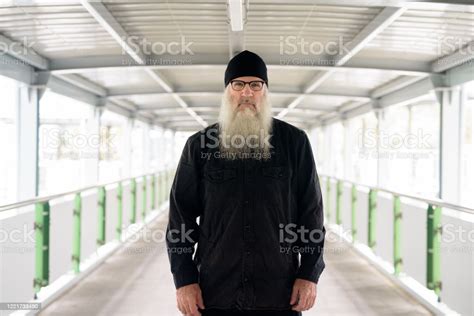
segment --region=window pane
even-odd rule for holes
[[[0,172],[1,176],[0,185],[0,205],[13,203],[16,201],[17,175],[17,157],[16,118],[16,109],[18,89],[18,83],[13,80],[0,76],[0,93],[1,97],[0,116],[0,145],[2,149],[2,153],[0,156]]]
[[[411,167],[410,184],[406,189],[418,195],[435,198],[439,196],[439,141],[440,117],[439,104],[434,100],[420,104],[414,105],[411,109],[411,132],[410,134],[415,141],[407,144],[410,148],[408,149],[411,155]],[[406,141],[409,142],[408,138]]]
[[[39,189],[40,195],[53,194],[76,189],[93,184],[97,181],[95,175],[97,167],[93,168],[89,163],[96,155],[98,149],[95,145],[87,127],[94,118],[93,107],[64,96],[47,91],[40,102],[39,161]]]
[[[131,141],[131,145],[132,149],[131,158],[132,167],[131,170],[132,176],[138,176],[144,174],[145,172],[143,164],[144,164],[144,143],[145,123],[135,120],[134,125],[132,130]]]
[[[128,135],[124,134],[126,130],[127,118],[107,110],[102,113],[101,117],[99,157],[99,182],[103,183],[116,181],[127,176],[124,173],[124,160],[125,156],[123,152],[125,139]]]
[[[474,135],[473,131],[474,119],[474,81],[472,81],[463,86],[465,99],[462,117],[461,145],[461,199],[460,204],[465,205],[470,208],[474,208],[474,189],[474,168],[473,164],[474,158],[474,150],[473,139]]]
[[[377,123],[377,119],[374,113],[370,112],[361,116],[356,117],[350,120],[349,119],[348,128],[350,128],[350,134],[351,138],[348,142],[349,150],[351,157],[352,171],[348,174],[352,174],[352,180],[355,182],[371,186],[377,186],[377,145],[376,141]]]

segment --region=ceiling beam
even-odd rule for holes
[[[33,67],[37,68],[41,70],[47,70],[49,66],[48,60],[38,54],[32,49],[25,46],[21,43],[13,41],[0,33],[0,53],[7,53],[15,58],[24,62]]]
[[[325,120],[323,115],[320,124],[326,125],[340,120],[350,118],[370,112],[375,108],[379,109],[395,105],[402,105],[416,103],[425,98],[431,92],[450,88],[472,81],[474,70],[474,63],[468,62],[450,69],[443,74],[434,74],[426,77],[376,98],[353,109],[337,114],[337,115]],[[375,91],[371,94],[376,94]]]
[[[383,96],[378,101],[381,108],[389,106],[396,105],[406,104],[412,102],[418,98],[423,97],[428,93],[436,88],[444,86],[443,82],[438,80],[438,77],[428,77],[419,81]]]
[[[138,45],[134,45],[133,38],[126,32],[115,18],[102,3],[94,0],[81,0],[82,5],[93,17],[114,39],[133,60],[135,62],[140,65],[147,65],[147,60],[146,56],[141,50]],[[173,93],[173,89],[169,83],[152,69],[144,68],[145,71],[152,77],[155,82],[163,88],[166,92]],[[182,98],[174,94],[172,94],[173,97],[179,105],[186,109],[187,112],[200,124],[205,128],[208,124],[197,114],[190,108]]]
[[[353,38],[339,53],[333,61],[334,67],[339,67],[343,65],[361,50],[374,38],[379,34],[401,15],[406,11],[406,8],[400,7],[386,7]],[[334,69],[319,72],[308,85],[304,89],[304,94],[312,93],[320,86],[334,73]],[[278,114],[277,118],[282,118],[290,111],[302,102],[305,96],[300,96],[294,100],[282,111]]]
[[[69,74],[65,75],[57,75],[55,76],[74,85],[80,88],[93,93],[99,96],[103,97],[107,96],[108,92],[107,89],[106,89],[99,85],[91,81],[86,79],[79,75],[73,74]]]
[[[378,87],[372,90],[370,94],[372,98],[378,98],[391,92],[396,91],[415,82],[423,79],[424,77],[401,76],[399,77],[394,79],[385,84]]]
[[[463,47],[457,50],[453,53],[444,57],[440,58],[432,63],[432,71],[436,73],[442,72],[465,63],[474,59],[474,41],[471,41]]]
[[[449,4],[446,0],[373,0],[369,1],[365,0],[294,0],[291,5],[319,5],[342,6],[369,7],[394,6],[402,6],[412,8],[431,9],[436,8],[448,10],[459,10],[458,5],[462,7],[472,5],[472,0],[450,0]],[[33,2],[40,2],[45,0],[24,1],[12,0],[4,0],[6,6],[31,6]],[[270,4],[275,6],[282,5],[288,5],[288,0],[262,0],[258,3],[263,5]],[[77,0],[49,0],[45,2],[53,2],[56,6],[61,4],[68,5],[79,2]],[[206,0],[206,3],[213,4],[222,4],[222,0]],[[202,0],[188,0],[185,2],[192,4],[202,4]],[[449,7],[454,5],[454,9]],[[151,2],[149,0],[143,2]],[[449,6],[446,6],[447,2]]]
[[[93,17],[114,39],[128,55],[132,58],[139,64],[146,64],[146,58],[145,54],[141,51],[137,45],[130,45],[134,43],[133,38],[128,35],[128,34],[102,3],[95,0],[81,0],[81,4]]]
[[[35,72],[33,67],[11,56],[4,54],[0,54],[0,75],[10,78],[29,85],[35,82]]]
[[[440,75],[432,75],[415,82],[414,82],[395,91],[393,91],[377,99],[374,99],[359,106],[345,111],[341,111],[337,114],[323,117],[322,115],[320,124],[326,125],[345,119],[353,118],[353,117],[367,113],[375,109],[381,109],[395,105],[403,105],[417,102],[419,100],[425,98],[427,94],[439,88],[446,88],[446,80],[444,76]]]
[[[79,75],[73,74],[52,74],[49,70],[50,60],[38,54],[34,51],[26,47],[21,43],[13,41],[0,34],[0,65],[0,75],[2,75],[26,84],[30,86],[41,87],[48,89],[55,93],[95,106],[104,106],[111,111],[129,117],[135,116],[133,109],[122,107],[120,102],[103,99],[107,94],[107,89]]]
[[[184,55],[183,56],[162,54],[164,55],[152,56],[147,60],[148,64],[140,64],[131,58],[123,55],[114,55],[79,57],[54,59],[50,60],[50,70],[54,73],[76,73],[112,69],[135,69],[146,68],[158,70],[191,69],[198,71],[205,69],[218,69],[224,72],[228,62],[228,56],[220,54],[206,54]],[[431,74],[431,66],[430,62],[396,61],[391,60],[388,64],[386,59],[351,59],[347,64],[336,67],[317,60],[310,64],[293,64],[282,60],[280,55],[265,55],[263,57],[269,70],[301,70],[317,70],[326,71],[336,68],[341,71],[360,70],[377,70],[391,72],[395,72],[401,75],[417,76]],[[308,57],[294,55],[296,60],[300,57]],[[168,62],[172,59],[173,63]]]
[[[373,0],[369,1],[365,0],[294,0],[291,5],[323,5],[334,6],[376,7],[382,7],[386,6],[397,7],[403,7],[421,9],[434,9],[457,10],[456,5],[468,8],[473,5],[471,0],[453,0],[448,2],[447,0]],[[262,5],[269,4],[276,6],[289,4],[287,0],[262,0],[258,3]],[[448,4],[456,7],[453,8],[449,8]]]
[[[444,78],[446,86],[451,87],[463,84],[473,80],[474,75],[474,62],[468,62],[463,64],[456,67],[450,69],[445,72]]]
[[[214,97],[218,98],[222,97],[223,91],[197,91],[163,92],[157,92],[156,89],[147,89],[134,92],[133,90],[123,91],[123,89],[117,90],[113,90],[109,90],[108,98],[114,99],[121,98],[126,98],[146,96],[155,97],[166,97],[175,94],[181,97]],[[345,97],[353,99],[368,100],[371,96],[364,91],[352,91],[349,93],[342,92],[338,89],[331,88],[323,90],[314,93],[306,94],[305,96]],[[297,97],[301,95],[301,93],[278,91],[270,91],[270,96],[279,97]]]
[[[146,69],[145,71],[169,94],[185,111],[203,127],[207,127],[208,123],[193,110],[177,93],[174,93],[173,89],[170,83],[169,83],[156,71],[152,69]]]
[[[80,88],[64,80],[54,76],[50,76],[45,86],[45,87],[58,94],[60,94],[94,106],[102,106],[103,104],[100,97],[90,92]]]
[[[386,7],[367,25],[346,45],[344,47],[344,52],[340,51],[335,60],[335,66],[341,66],[343,65],[356,54],[360,51],[371,41],[391,24],[406,11],[406,8],[400,7]]]

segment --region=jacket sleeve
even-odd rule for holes
[[[305,229],[304,239],[301,238],[301,234],[298,234],[299,237],[298,244],[300,250],[301,260],[299,268],[296,277],[317,283],[321,274],[325,267],[323,256],[325,234],[323,204],[319,180],[313,155],[309,139],[304,131],[298,143],[297,190],[298,220],[297,226]]]
[[[175,175],[170,194],[169,203],[169,219],[167,228],[166,239],[168,255],[170,262],[171,270],[176,288],[198,282],[198,271],[196,265],[193,260],[194,248],[199,236],[199,227],[197,223],[197,218],[201,213],[201,202],[199,192],[199,187],[200,179],[198,165],[198,152],[190,137],[184,147]]]

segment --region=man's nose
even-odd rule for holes
[[[253,95],[253,91],[251,90],[249,85],[245,85],[243,90],[242,91],[242,96],[251,96]]]

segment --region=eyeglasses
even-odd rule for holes
[[[248,82],[240,80],[233,80],[229,83],[231,83],[231,87],[236,91],[240,91],[244,89],[246,84],[249,84],[250,89],[253,91],[258,91],[262,90],[263,86],[265,82],[263,81],[250,81]]]

